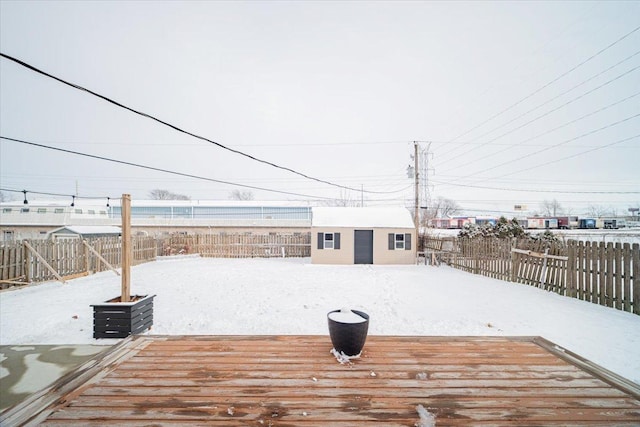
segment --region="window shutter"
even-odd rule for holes
[[[409,233],[405,234],[405,250],[411,250],[411,235],[412,234]]]
[[[334,249],[338,250],[339,248],[340,250],[340,233],[334,233]]]
[[[318,239],[317,245],[317,249],[324,249],[324,233],[320,232],[318,232],[317,235],[317,241]]]
[[[388,236],[388,249],[391,250],[395,250],[395,237],[394,233],[389,233]]]

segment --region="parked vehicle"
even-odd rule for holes
[[[571,229],[578,228],[579,226],[579,220],[578,216],[563,216],[561,217],[554,217],[557,219],[558,223],[558,228],[561,229]]]
[[[617,229],[626,227],[626,221],[625,219],[615,218],[605,218],[601,221],[603,221],[603,228],[606,229]]]
[[[603,220],[598,218],[580,218],[579,221],[579,228],[582,229],[594,229],[603,228],[604,224]]]
[[[558,229],[618,229],[634,226],[624,218],[616,217],[588,217],[570,216],[516,218],[517,222],[524,228],[533,230]],[[482,217],[478,217],[456,216],[458,217],[441,218],[431,219],[431,225],[436,228],[447,229],[461,229],[468,224],[475,224],[479,226],[488,225],[494,225],[498,222],[496,218],[487,216]]]
[[[555,218],[533,217],[527,219],[527,227],[530,229],[558,229],[558,220]]]

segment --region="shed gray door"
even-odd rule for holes
[[[354,241],[354,264],[373,264],[373,230],[355,230]]]

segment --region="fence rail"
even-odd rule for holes
[[[178,253],[197,253],[205,257],[236,258],[267,257],[310,257],[311,237],[310,233],[297,233],[295,234],[272,234],[266,235],[244,234],[204,234],[184,236],[180,235],[172,236],[159,242],[161,246],[161,254],[170,255]]]
[[[469,272],[508,281],[530,285],[566,296],[576,298],[640,315],[640,244],[570,241],[566,244],[559,243],[555,244],[527,240],[495,239],[455,239],[448,250],[442,250],[439,255],[442,261],[455,268]],[[443,243],[452,239],[426,238],[425,247],[432,248],[443,247]]]
[[[121,267],[122,251],[121,239],[117,237],[86,239],[31,240],[4,244],[0,247],[0,288],[52,280],[63,280]],[[132,237],[133,265],[155,260],[157,256],[195,253],[208,257],[310,257],[311,233],[260,235],[238,234],[206,235],[175,235],[165,238],[138,236]]]
[[[120,267],[122,246],[120,238],[109,237],[84,240],[80,239],[33,240],[9,243],[0,247],[0,258],[3,262],[0,266],[0,286],[14,285],[53,280],[63,280]],[[156,259],[156,248],[154,240],[148,237],[138,236],[133,238],[133,263],[138,264]]]

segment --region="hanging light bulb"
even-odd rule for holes
[[[110,206],[110,197],[107,197],[107,202],[106,207],[109,208]]]
[[[26,204],[24,205],[28,204],[27,195],[27,191],[25,190],[23,190],[24,198],[23,204]]]
[[[73,195],[72,196],[72,200],[71,207],[74,207],[75,205],[75,197],[77,196]]]

